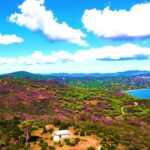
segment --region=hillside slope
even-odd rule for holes
[[[77,128],[84,130],[93,134],[100,138],[104,139],[105,144],[110,144],[119,147],[120,143],[123,147],[134,149],[141,149],[150,147],[150,119],[149,121],[150,113],[150,100],[140,100],[129,96],[121,92],[117,92],[109,91],[106,89],[90,89],[75,87],[70,87],[61,83],[52,80],[46,81],[40,81],[21,79],[7,78],[0,79],[0,116],[4,118],[10,119],[15,115],[19,116],[23,120],[29,119],[49,121],[59,125],[61,120],[64,128],[67,121],[69,125],[73,125]]]

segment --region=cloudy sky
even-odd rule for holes
[[[69,73],[82,72],[86,73],[97,72],[104,73],[131,70],[150,70],[150,1],[136,0],[73,0],[75,1],[67,0],[1,0],[0,3],[0,74],[22,70],[36,73],[69,72]]]

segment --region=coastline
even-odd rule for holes
[[[129,90],[124,92],[125,94],[130,95],[137,98],[147,100],[145,99],[150,99],[150,88],[143,88],[145,89],[141,89]]]
[[[140,88],[142,89],[137,89],[124,91],[124,93],[135,91],[142,90],[150,90],[150,88]]]

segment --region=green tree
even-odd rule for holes
[[[11,136],[17,140],[19,140],[20,136],[23,134],[19,127],[20,121],[21,120],[17,117],[14,117],[10,122],[10,126],[9,124],[10,127],[9,128],[11,132]]]
[[[35,128],[33,125],[34,122],[31,120],[25,120],[25,121],[21,123],[20,127],[24,133],[25,139],[26,144],[28,144],[29,140],[31,136],[32,131],[36,129]]]
[[[88,150],[97,150],[92,146],[91,146],[86,149]]]

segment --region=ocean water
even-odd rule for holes
[[[126,93],[135,97],[143,99],[150,99],[150,89],[137,89],[139,90],[135,90],[127,91]]]

